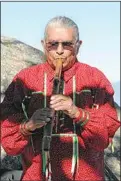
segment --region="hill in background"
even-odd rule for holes
[[[15,75],[17,73],[22,69],[36,64],[41,63],[45,61],[45,57],[43,52],[37,49],[22,42],[16,39],[15,39],[8,37],[2,36],[1,39],[1,75],[1,92],[4,93],[6,89]]]

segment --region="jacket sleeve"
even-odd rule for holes
[[[113,95],[114,94],[113,89],[110,83],[105,76],[105,75],[96,69],[94,73],[95,78],[96,76],[97,82],[95,82],[96,86],[97,93],[96,93],[94,102],[97,106],[97,108],[99,109],[86,107],[84,110],[89,112],[89,121],[85,125],[81,127],[82,131],[81,133],[81,137],[83,141],[85,146],[96,149],[97,150],[103,150],[108,147],[108,146],[114,135],[116,131],[120,126],[120,121],[118,121],[117,114],[114,104]]]
[[[7,119],[2,121],[1,124],[1,143],[4,149],[8,155],[15,156],[21,154],[28,143],[30,139],[30,136],[26,136],[22,135],[22,133],[20,131],[20,123],[15,122],[11,120],[9,118]]]
[[[81,136],[86,146],[92,147],[97,150],[103,150],[108,147],[108,146],[114,135],[116,131],[120,126],[120,121],[117,120],[117,117],[115,108],[111,107],[108,102],[106,104],[102,106],[97,110],[88,110],[89,112],[90,117],[88,123],[83,126],[82,129],[83,130],[81,134]]]
[[[28,90],[26,89],[25,88],[24,79],[19,77],[20,76],[16,76],[11,83],[5,93],[5,96],[3,101],[0,106],[1,106],[1,143],[4,149],[8,155],[16,155],[22,153],[25,147],[28,143],[30,139],[30,136],[23,136],[20,131],[20,125],[21,123],[25,118],[22,108],[22,101],[25,95],[25,90]],[[23,73],[22,76],[23,78]]]

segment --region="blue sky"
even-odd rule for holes
[[[83,42],[83,43],[78,56],[80,62],[81,61],[89,64],[95,66],[104,72],[104,73],[108,78],[111,82],[116,82],[120,80],[120,2],[2,2],[1,13],[1,34],[5,36],[13,37],[30,45],[37,48],[42,50],[40,43],[41,39],[43,38],[44,28],[46,24],[49,20],[55,16],[59,15],[63,15],[67,16],[71,18],[76,22],[79,27],[80,33],[80,38]]]

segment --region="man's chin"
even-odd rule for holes
[[[55,69],[55,65],[51,62],[47,60],[48,63],[52,69]]]
[[[64,65],[63,63],[63,66],[62,71],[66,71],[71,68],[74,64],[76,62],[74,62],[71,64]]]

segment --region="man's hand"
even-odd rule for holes
[[[49,108],[42,108],[44,109],[39,109],[35,111],[30,119],[26,124],[26,127],[28,131],[33,131],[38,128],[40,128],[44,126],[50,121],[51,121],[52,115],[52,110]]]
[[[72,118],[76,118],[78,117],[80,113],[78,109],[73,103],[72,99],[68,96],[60,95],[61,94],[57,95],[54,95],[51,97],[50,106],[52,108],[56,111],[62,110],[64,113],[68,115]]]

